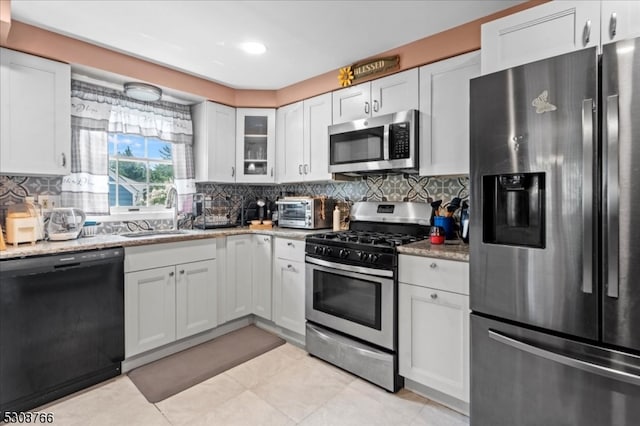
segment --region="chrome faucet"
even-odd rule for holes
[[[173,225],[172,229],[177,231],[178,227],[178,194],[177,189],[174,185],[170,185],[167,191],[166,201],[165,206],[167,208],[173,208]]]

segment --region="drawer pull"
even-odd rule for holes
[[[180,270],[180,274],[183,275],[185,272],[185,270]]]
[[[437,299],[438,295],[435,293],[433,293],[430,295],[431,299],[435,299],[433,300]]]
[[[170,272],[169,275],[171,277],[172,277],[176,274],[174,272]]]
[[[270,241],[269,237],[265,237],[264,240],[265,242],[269,242]]]
[[[431,263],[430,266],[431,269],[433,269],[437,268],[437,264],[435,263]]]
[[[287,245],[288,246],[292,247],[293,245],[293,243],[292,242],[288,242]]]

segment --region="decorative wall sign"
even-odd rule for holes
[[[344,87],[351,85],[354,81],[377,74],[385,73],[399,68],[399,56],[397,55],[392,57],[378,58],[366,62],[344,67],[339,70],[338,80],[340,85]]]

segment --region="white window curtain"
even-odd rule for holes
[[[108,132],[127,133],[156,138],[172,143],[174,171],[174,180],[179,196],[179,211],[190,211],[195,190],[195,175],[193,155],[193,129],[190,110],[187,106],[162,101],[152,102],[142,102],[130,99],[121,92],[73,80],[72,85],[72,141],[71,174],[63,179],[62,192],[62,205],[79,207],[91,214],[108,214],[108,167],[107,140]]]

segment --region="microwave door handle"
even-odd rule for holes
[[[383,137],[383,160],[387,161],[390,160],[389,155],[389,124],[385,124],[384,126]]]

